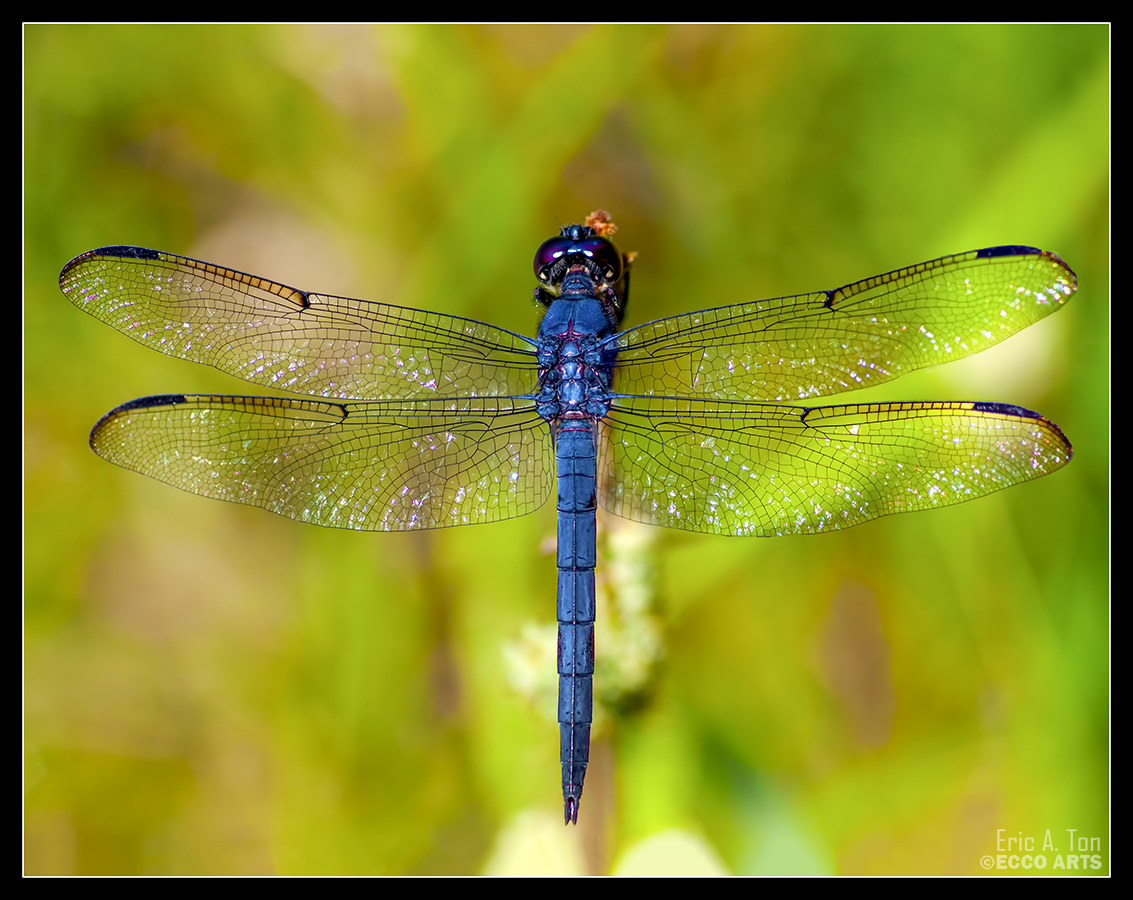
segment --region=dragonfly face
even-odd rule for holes
[[[949,256],[821,292],[706,309],[618,331],[628,289],[628,262],[611,243],[608,217],[595,217],[543,243],[535,256],[536,298],[546,311],[534,340],[481,322],[374,302],[316,294],[192,259],[136,247],[107,247],[77,256],[60,273],[60,288],[75,305],[147,346],[299,397],[162,395],[131,401],[104,415],[90,434],[91,447],[105,459],[203,496],[255,505],[306,523],[384,532],[485,523],[533,512],[555,493],[558,512],[559,717],[565,818],[577,818],[588,754],[594,654],[595,506],[637,521],[714,534],[768,536],[842,529],[887,514],[955,504],[1050,473],[1070,461],[1073,449],[1058,427],[1035,412],[1004,403],[931,401],[827,406],[789,404],[876,384],[985,349],[1060,308],[1076,290],[1076,275],[1055,254],[1024,246],[995,247]]]

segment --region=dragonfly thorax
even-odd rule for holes
[[[601,349],[600,342],[614,331],[597,300],[592,298],[587,300],[560,300],[555,303],[542,323],[538,340],[538,357],[540,369],[540,385],[536,405],[537,414],[549,420],[570,416],[604,417],[608,412],[613,355]]]

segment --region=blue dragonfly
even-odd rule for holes
[[[993,402],[895,402],[826,406],[804,405],[808,399],[879,384],[910,371],[981,351],[1060,308],[1076,290],[1076,276],[1056,254],[1025,246],[999,246],[948,256],[824,291],[690,312],[618,331],[628,296],[629,257],[615,248],[609,216],[599,211],[540,245],[534,260],[541,323],[534,339],[468,318],[314,293],[179,255],[130,246],[96,248],[71,260],[60,273],[60,289],[76,306],[150,348],[212,366],[263,387],[308,397],[165,395],[135,399],[103,415],[89,435],[93,451],[112,462],[199,495],[257,506],[302,522],[356,530],[399,531],[488,523],[530,513],[557,496],[558,712],[565,821],[576,822],[589,753],[594,662],[596,506],[639,522],[719,535],[766,536],[824,532],[890,514],[952,505],[1048,474],[1071,460],[1072,446],[1056,425],[1026,408]]]

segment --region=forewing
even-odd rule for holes
[[[624,332],[614,339],[619,349],[613,388],[623,394],[683,395],[718,400],[796,400],[872,386],[916,369],[953,360],[983,350],[1057,310],[1076,290],[1076,275],[1055,254],[1028,247],[1011,246],[988,248],[938,259],[867,279],[835,290],[705,310],[655,321]]]
[[[525,338],[473,320],[368,301],[310,293],[230,269],[163,252],[134,247],[108,247],[86,253],[69,262],[60,275],[60,289],[78,307],[144,345],[176,357],[203,363],[254,383],[281,390],[342,399],[381,399],[455,395],[508,396],[532,392],[537,380],[533,342]]]
[[[396,531],[490,522],[530,513],[544,503],[554,483],[550,430],[529,404],[502,398],[465,398],[458,400],[341,403],[289,398],[169,395],[138,399],[109,412],[96,425],[90,437],[92,449],[107,460],[199,495],[261,507],[298,521],[357,530]]]
[[[960,503],[1050,473],[1070,461],[1072,448],[1057,426],[1031,411],[1004,404],[963,402],[883,403],[809,408],[756,403],[723,403],[655,397],[622,399],[604,422],[599,463],[599,501],[609,511],[636,521],[707,533],[764,536],[820,532],[849,527],[881,516]]]

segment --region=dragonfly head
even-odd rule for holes
[[[593,282],[595,292],[613,323],[620,322],[628,299],[628,269],[632,256],[622,254],[607,236],[616,230],[604,212],[598,211],[587,218],[586,224],[564,226],[559,235],[544,242],[536,252],[533,265],[536,276],[540,282],[540,288],[536,290],[536,299],[547,308],[560,294],[563,280],[570,271],[585,271]]]

